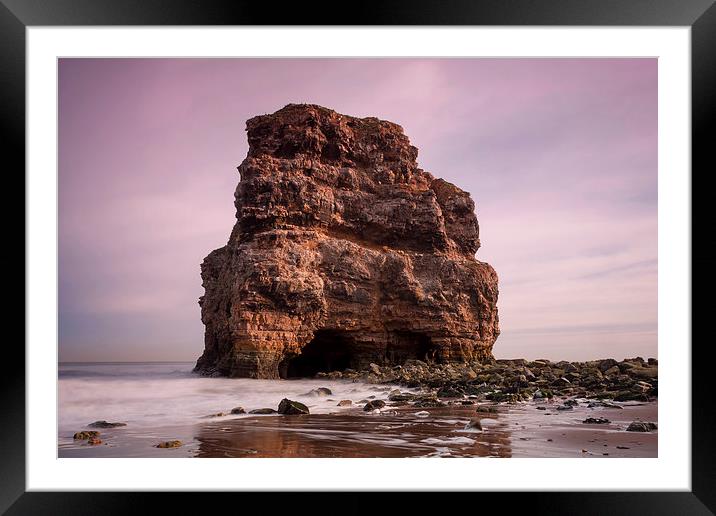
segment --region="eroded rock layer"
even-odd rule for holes
[[[227,245],[208,254],[201,267],[205,295],[199,300],[205,329],[205,350],[195,369],[206,374],[261,378],[304,376],[334,370],[367,368],[369,364],[401,364],[410,359],[444,362],[480,360],[491,357],[491,349],[499,333],[497,310],[497,275],[491,266],[474,258],[480,244],[474,204],[469,194],[417,167],[417,151],[397,124],[372,118],[354,118],[316,105],[289,105],[273,114],[254,117],[247,122],[249,153],[238,169],[242,177],[235,192],[236,222]]]

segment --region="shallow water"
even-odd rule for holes
[[[474,406],[453,405],[439,408],[386,407],[379,412],[365,413],[359,400],[384,399],[395,386],[324,380],[266,380],[207,378],[191,374],[192,363],[153,363],[149,364],[60,364],[59,380],[58,455],[62,457],[482,457],[657,457],[657,432],[643,434],[624,431],[633,419],[656,421],[657,404],[624,403],[623,409],[588,408],[584,402],[569,411],[555,411],[558,402],[533,402],[498,406],[498,414],[477,414]],[[240,405],[247,411],[258,408],[275,408],[283,397],[304,402],[312,413],[304,416],[256,415],[211,416]],[[100,430],[103,444],[94,446],[72,440],[72,435],[96,420],[127,422],[127,427]],[[156,449],[158,441],[180,439],[185,444],[177,449]],[[582,424],[585,417],[605,417],[613,421],[607,425]],[[310,390],[327,386],[333,393],[328,396],[309,395]],[[480,418],[482,430],[466,429],[466,424],[475,417]],[[351,407],[338,407],[337,402],[348,398],[356,404]],[[427,410],[428,417],[416,415]],[[536,410],[541,405],[548,410]]]

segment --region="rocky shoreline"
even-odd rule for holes
[[[658,360],[651,358],[635,357],[618,361],[612,358],[582,362],[514,359],[457,364],[428,364],[419,360],[408,360],[405,364],[396,366],[382,366],[370,363],[370,369],[365,371],[344,370],[317,374],[315,378],[342,379],[378,384],[395,384],[435,393],[435,399],[447,399],[454,400],[464,398],[473,401],[515,402],[559,396],[619,401],[651,401],[658,397]]]
[[[366,371],[343,370],[317,374],[311,381],[316,386],[307,391],[297,391],[293,381],[276,383],[284,397],[277,406],[236,406],[225,411],[198,416],[199,420],[228,422],[231,417],[238,431],[258,417],[273,416],[286,421],[299,417],[308,425],[327,425],[331,417],[344,423],[348,416],[371,434],[382,426],[371,423],[371,417],[392,418],[395,424],[417,419],[431,422],[454,421],[452,432],[477,432],[492,435],[493,430],[483,427],[486,419],[494,430],[494,421],[509,419],[515,425],[520,425],[521,439],[536,439],[528,432],[539,433],[550,446],[587,446],[599,439],[621,451],[641,442],[628,439],[627,434],[652,434],[657,431],[657,424],[651,420],[655,413],[658,394],[658,360],[637,357],[620,361],[609,359],[580,362],[517,359],[457,364],[430,364],[417,360],[409,360],[401,366],[380,366],[372,363]],[[98,420],[84,427],[109,430],[108,434],[82,429],[73,434],[74,445],[91,447],[128,442],[123,432],[111,432],[127,426],[125,422]],[[152,442],[151,447],[162,449],[183,448],[194,440],[190,437],[169,434],[160,442]],[[373,384],[369,391],[352,397],[350,384]],[[590,433],[591,441],[580,437],[580,428]],[[551,416],[546,425],[533,418]],[[323,413],[313,414],[314,406],[323,407]],[[335,412],[325,413],[327,404],[334,407]],[[597,428],[604,429],[606,434],[594,433]],[[539,453],[555,453],[550,449]]]

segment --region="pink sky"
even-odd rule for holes
[[[657,356],[657,60],[644,59],[61,59],[59,66],[59,183],[60,361],[195,360],[203,350],[203,331],[197,299],[203,293],[198,266],[209,251],[225,244],[234,221],[233,193],[239,178],[236,167],[246,156],[245,120],[255,115],[273,112],[289,103],[316,103],[353,116],[374,116],[400,123],[419,152],[419,166],[471,193],[476,205],[482,244],[476,258],[493,264],[500,278],[499,310],[502,333],[494,346],[494,356],[580,360],[603,357]]]

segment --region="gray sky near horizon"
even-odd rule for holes
[[[247,154],[245,119],[298,102],[316,103],[353,116],[374,116],[399,123],[419,151],[419,166],[471,193],[475,202],[482,245],[476,258],[493,264],[500,278],[499,314],[502,333],[494,346],[494,356],[580,360],[604,357],[657,356],[657,60],[648,59],[60,59],[59,70],[59,354],[60,361],[196,360],[203,348],[203,332],[197,300],[202,293],[199,265],[208,252],[225,244],[234,222],[233,192],[239,179],[236,167]]]

